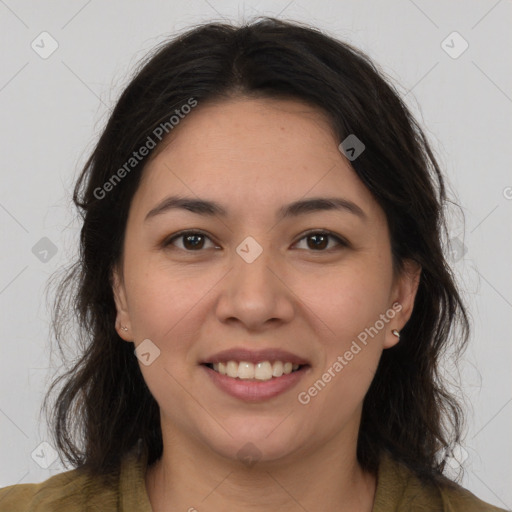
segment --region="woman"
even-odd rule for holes
[[[122,95],[75,188],[74,201],[83,213],[80,259],[64,282],[55,308],[57,336],[61,339],[66,297],[77,312],[85,338],[82,359],[61,379],[65,379],[53,412],[55,444],[75,468],[38,484],[13,485],[0,491],[0,510],[205,511],[245,510],[456,511],[497,511],[443,475],[446,456],[461,438],[462,412],[457,402],[444,387],[438,373],[439,357],[450,343],[460,352],[466,343],[469,321],[442,251],[445,193],[442,175],[424,135],[396,93],[362,52],[302,25],[267,18],[240,28],[214,23],[196,27],[160,47],[142,67]]]

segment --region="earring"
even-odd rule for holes
[[[394,329],[391,330],[391,331],[393,335],[395,335],[399,340],[400,338],[400,334],[398,330]]]
[[[121,326],[121,329],[124,331],[128,331],[128,328],[124,326]]]

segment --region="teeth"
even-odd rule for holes
[[[299,368],[299,365],[288,362],[277,361],[272,364],[268,361],[261,362],[256,364],[244,361],[238,362],[230,360],[226,363],[222,362],[213,364],[213,369],[223,375],[244,380],[254,379],[264,381],[269,380],[274,377],[279,377],[284,374],[289,374]]]

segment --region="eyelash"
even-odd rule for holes
[[[295,243],[297,243],[313,235],[325,235],[337,241],[339,247],[349,247],[349,243],[342,238],[327,230],[315,230],[306,233]],[[183,231],[173,235],[162,242],[162,248],[166,248],[171,245],[172,245],[175,240],[183,238],[187,235],[200,235],[207,238],[213,242],[207,234],[201,231],[196,231],[191,230],[187,231]],[[191,253],[196,252],[200,252],[204,249],[192,250],[177,248],[185,252]],[[330,252],[333,248],[329,249],[309,250],[309,252]]]

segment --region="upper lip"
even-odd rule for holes
[[[254,364],[261,362],[268,361],[272,362],[274,361],[291,362],[292,364],[305,365],[309,365],[308,361],[302,357],[287,351],[279,349],[271,349],[251,350],[244,348],[234,348],[218,352],[204,359],[200,364],[204,364],[226,362],[231,360],[240,362],[241,361],[250,362]]]

